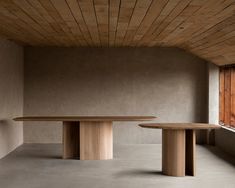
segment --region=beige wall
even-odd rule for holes
[[[23,113],[23,48],[11,42],[1,39],[0,40],[0,158],[4,157],[8,153],[15,149],[15,148],[23,143],[23,127],[22,123],[17,123],[12,121],[12,118],[16,116],[21,116]]]
[[[25,76],[24,115],[155,115],[159,117],[157,122],[207,122],[207,66],[206,62],[194,56],[176,48],[83,48],[51,48],[27,47],[25,50]],[[124,122],[114,124],[114,142],[130,144],[133,143],[161,143],[160,130],[147,130],[139,128],[136,123],[130,123]],[[24,126],[24,142],[46,143],[51,142],[61,142],[61,123],[52,123],[26,122]]]
[[[216,124],[220,123],[219,122],[219,68],[217,65],[210,63],[208,63],[208,67],[209,77],[208,75],[209,81],[208,83],[209,87],[209,95],[208,93],[209,100],[209,104],[208,106],[209,110],[208,117],[209,123]]]

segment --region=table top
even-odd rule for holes
[[[153,116],[27,116],[23,117],[17,117],[12,120],[19,121],[150,121],[155,119],[157,117]]]
[[[138,125],[144,128],[148,128],[165,129],[218,129],[222,127],[219,125],[210,124],[202,123],[147,123],[145,124],[140,124]]]

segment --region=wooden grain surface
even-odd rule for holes
[[[180,177],[185,176],[185,156],[186,158],[185,151],[185,130],[163,130],[162,135],[162,168],[163,174],[167,175],[172,176]]]
[[[144,124],[140,124],[138,125],[144,128],[148,128],[165,129],[218,129],[222,127],[218,125],[209,124],[199,123],[146,123]]]
[[[231,126],[235,127],[235,66],[231,67],[221,67],[220,70],[220,109],[219,107],[220,112],[219,116],[220,122],[224,123],[226,127],[227,126]]]
[[[92,160],[105,160],[113,158],[113,130],[111,121],[86,121],[78,122],[64,121],[63,124],[63,159],[69,159]]]
[[[196,174],[196,131],[194,130],[186,130],[186,137],[185,154],[185,173],[186,175],[195,176]]]
[[[235,62],[235,44],[234,40],[235,34],[235,5],[234,0],[78,0],[5,0],[0,2],[0,35],[8,39],[13,40],[24,45],[41,46],[60,46],[71,47],[92,46],[99,47],[108,46],[112,47],[121,46],[128,46],[135,47],[146,46],[150,47],[155,46],[175,46],[184,49],[216,64],[220,65],[231,64]]]
[[[153,116],[27,116],[23,117],[17,117],[13,119],[16,121],[148,121],[153,120],[157,117]]]
[[[112,159],[113,157],[113,135],[112,122],[92,122],[87,121],[85,122],[80,122],[80,160],[103,160]]]
[[[63,122],[63,159],[79,159],[80,157],[80,123],[78,122]]]

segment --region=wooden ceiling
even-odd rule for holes
[[[96,46],[100,47],[125,46],[137,47],[144,46],[174,46],[182,48],[219,65],[231,64],[235,64],[235,0],[0,0],[0,35],[25,45],[40,46]]]

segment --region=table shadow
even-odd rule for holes
[[[208,150],[219,158],[234,166],[235,168],[235,157],[221,150],[217,147],[213,146],[206,146],[208,145],[205,146],[207,149]]]
[[[115,178],[128,178],[126,177],[131,178],[129,177],[138,178],[136,177],[140,178],[140,177],[142,178],[151,177],[151,178],[159,176],[164,176],[162,172],[163,171],[157,170],[151,170],[135,169],[132,169],[128,170],[122,170],[120,171],[115,174],[114,173]]]

